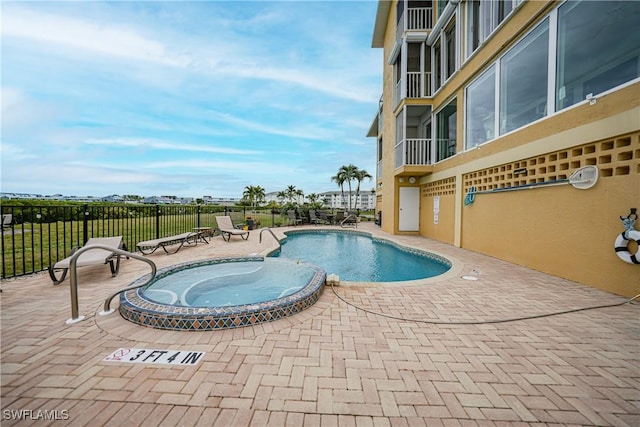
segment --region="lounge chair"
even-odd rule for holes
[[[186,232],[184,233],[146,241],[138,242],[136,246],[144,255],[148,255],[154,253],[157,249],[162,248],[166,254],[173,254],[177,252],[186,244],[188,245],[193,244],[197,245],[197,241],[201,236],[201,232]],[[176,244],[180,245],[172,252],[167,251],[167,246],[177,245]],[[206,239],[201,239],[207,244]]]
[[[302,219],[297,217],[296,212],[293,210],[288,210],[287,212],[289,220],[294,226],[302,223]]]
[[[118,275],[121,255],[115,253],[108,250],[97,248],[98,249],[89,250],[81,254],[76,261],[76,267],[106,264],[109,263],[113,278]],[[72,252],[70,256],[57,262],[48,268],[49,273],[54,285],[60,284],[66,277],[70,264],[70,260],[72,256],[79,248],[75,248]],[[99,238],[89,238],[83,248],[95,245],[103,245],[115,248],[123,248],[122,236]],[[61,277],[57,279],[56,274],[58,270],[62,271]]]
[[[13,224],[13,219],[12,214],[2,214],[2,229],[6,228],[10,228]]]
[[[235,228],[233,224],[230,216],[216,216],[217,229],[220,233],[225,241],[230,241],[231,236],[236,235],[241,236],[245,240],[247,240],[249,236],[249,231]]]

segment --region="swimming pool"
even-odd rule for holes
[[[453,264],[444,257],[428,252],[404,247],[383,239],[373,238],[368,234],[355,231],[305,230],[287,232],[280,249],[273,252],[270,256],[291,258],[315,264],[330,274],[337,274],[341,281],[376,282],[390,282],[407,281],[433,277],[447,272]]]
[[[210,330],[242,327],[280,319],[300,312],[311,306],[318,300],[325,283],[326,273],[317,267],[297,260],[256,257],[239,257],[187,262],[158,270],[156,277],[149,285],[121,293],[119,311],[122,317],[135,323],[159,329],[180,330]],[[148,275],[135,280],[130,286],[134,288],[148,281]]]

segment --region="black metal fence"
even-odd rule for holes
[[[277,210],[253,210],[249,208],[200,205],[94,205],[90,204],[80,205],[13,206],[2,204],[1,209],[3,220],[1,247],[2,257],[2,279],[30,274],[47,269],[53,263],[68,256],[74,248],[81,247],[89,238],[96,237],[122,236],[127,249],[131,251],[135,250],[137,242],[183,233],[198,227],[216,227],[215,215],[230,215],[234,224],[244,224],[250,217],[258,228],[285,225],[288,220]]]

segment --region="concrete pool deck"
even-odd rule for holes
[[[626,298],[421,237],[388,235],[369,222],[357,228],[398,243],[443,255],[455,262],[451,272],[420,284],[367,285],[362,283],[325,289],[317,303],[303,312],[284,319],[245,328],[203,332],[182,332],[157,330],[127,322],[117,313],[99,317],[105,297],[148,272],[148,265],[134,259],[122,260],[119,277],[112,278],[106,265],[78,269],[81,322],[69,326],[64,322],[71,317],[69,281],[54,287],[46,272],[1,282],[1,426],[21,425],[128,426],[378,426],[449,425],[492,426],[559,425],[640,426],[640,304],[635,302],[613,307],[510,322],[464,325],[435,322],[471,322],[532,316],[584,307],[625,302]],[[155,254],[148,257],[161,267],[191,260],[270,252],[276,245],[272,236],[254,231],[246,242],[236,237],[225,243],[219,235],[206,244],[182,248],[176,255]],[[197,363],[182,365],[104,361],[107,356],[122,348],[150,349],[205,353]],[[478,269],[479,281],[468,281],[460,277]],[[295,227],[276,229],[278,234]]]

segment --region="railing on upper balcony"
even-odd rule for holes
[[[424,73],[420,72],[407,72],[407,91],[406,98],[418,98],[427,97],[431,96],[431,73],[429,72]]]
[[[407,22],[406,27],[408,31],[417,30],[427,30],[432,28],[432,8],[426,7],[420,8],[409,8],[407,11]]]
[[[405,31],[425,31],[433,28],[433,17],[432,8],[428,7],[423,7],[419,8],[409,8],[405,14],[404,12],[398,21],[396,31],[396,40],[401,40]]]
[[[406,79],[406,93],[403,95],[407,98],[423,98],[432,96],[431,89],[431,73],[429,72],[421,73],[423,72],[407,72]],[[402,90],[402,85],[405,80],[404,78],[396,83],[393,94],[394,108],[398,105],[403,98]]]
[[[396,168],[409,165],[428,165],[433,164],[432,153],[432,146],[431,139],[417,138],[413,139],[406,139],[399,142],[395,147],[395,166]]]

